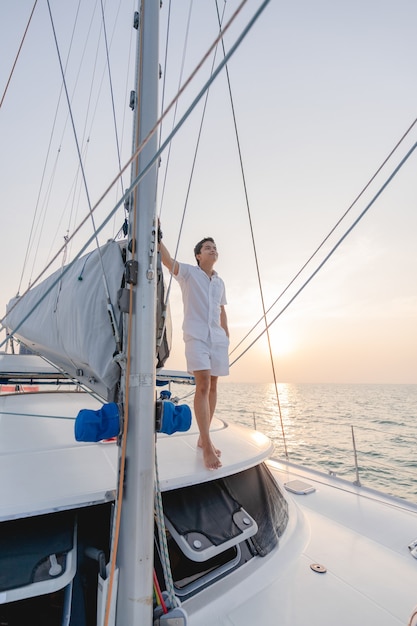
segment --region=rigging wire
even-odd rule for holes
[[[125,376],[126,384],[125,418],[124,421],[122,443],[122,449],[120,457],[120,463],[121,465],[119,473],[120,478],[116,503],[115,522],[115,528],[113,536],[110,566],[109,583],[109,587],[105,610],[105,624],[107,625],[109,620],[113,581],[116,567],[116,558],[118,547],[123,496],[123,481],[126,452],[127,426],[129,417],[129,413],[127,409],[129,403],[128,399],[129,389],[127,382],[129,378],[130,357],[127,361],[127,371]],[[170,141],[170,137],[160,146],[155,155],[141,173],[136,176],[135,182],[148,171],[151,166],[156,162],[165,146],[167,145],[166,141]],[[133,289],[130,289],[129,322],[129,330],[131,327],[133,315],[131,314],[133,305]],[[193,103],[192,109],[211,84],[210,80]],[[130,354],[131,348],[131,332],[128,332],[128,351]],[[176,127],[177,131],[188,116],[188,111]],[[137,203],[134,203],[134,221],[136,221],[137,209]],[[132,257],[135,253],[134,247],[135,243],[135,238],[133,238],[133,244]],[[175,596],[172,589],[173,600],[175,601]],[[134,188],[136,193],[137,188],[136,183]],[[140,21],[142,27],[143,20]],[[174,129],[170,136],[174,134]],[[134,183],[132,181],[131,189]]]
[[[68,221],[68,230],[69,232],[71,223],[77,219],[76,218],[81,199],[81,194],[83,186],[79,179],[87,160],[87,152],[89,145],[91,128],[87,132],[87,121],[92,104],[94,79],[96,75],[99,53],[99,43],[101,36],[101,31],[99,32],[90,85],[84,117],[85,121],[80,144],[85,146],[83,155],[78,158],[78,166],[72,187],[73,191],[71,202],[71,209]],[[81,74],[82,67],[88,44],[90,40],[96,12],[96,6],[95,4],[89,23],[84,45],[80,59],[78,69],[73,88],[72,99],[75,94]],[[78,21],[78,12],[80,8],[81,0],[79,4],[71,38],[71,42],[67,57],[67,63],[65,69],[65,75],[72,48],[72,45]],[[62,133],[61,142],[63,142],[67,127],[68,120],[72,120],[71,111],[71,107],[68,105],[68,111]],[[64,89],[64,79],[63,81],[62,92]],[[94,120],[95,113],[91,116]],[[67,201],[69,204],[71,195]]]
[[[207,89],[206,96],[203,107],[194,153],[186,194],[179,231],[174,254],[174,263],[176,261],[188,204],[189,197],[195,168],[206,111],[209,93],[209,89]],[[169,303],[173,277],[171,273],[170,276],[164,304],[165,311]],[[183,56],[183,65],[185,60],[186,44],[191,14],[191,8],[192,0],[191,0],[189,16],[187,26],[187,37],[186,35]],[[226,5],[225,1],[222,16],[221,19],[216,4],[217,14],[219,22],[220,33],[225,13]],[[166,327],[166,318],[164,318],[164,323],[159,341],[157,345],[157,350],[162,343]],[[212,75],[214,68],[218,47],[217,45],[214,54],[210,75]],[[165,173],[164,186],[166,181],[169,163],[169,156],[168,157]],[[186,398],[195,394],[194,389],[184,397]],[[179,85],[181,84],[182,74],[180,71]],[[175,119],[177,107],[175,107],[174,122],[175,124]],[[170,143],[168,156],[170,153],[172,143]],[[162,205],[159,213],[162,213]]]
[[[35,209],[30,230],[27,244],[19,283],[17,293],[20,293],[23,278],[30,254],[33,247],[33,237],[35,228],[36,218],[40,204],[41,195],[44,184],[49,157],[52,147],[52,142],[54,134],[54,131],[57,121],[59,106],[62,94],[62,85],[60,92],[51,131],[43,169],[36,201],[35,205]],[[60,154],[60,150],[59,148],[52,171],[56,172],[57,162]],[[35,265],[37,252],[36,250],[32,265],[32,272]],[[29,278],[29,285],[32,285],[32,273]],[[73,35],[72,33],[71,42],[72,42]],[[77,16],[79,7],[78,5]]]
[[[26,26],[22,39],[11,70],[0,102],[0,109],[3,104],[5,97],[15,69],[18,59],[20,55],[27,32],[37,4],[37,0],[35,0],[33,7]]]
[[[416,149],[417,147],[417,141],[408,151],[371,200],[351,225],[333,247],[318,266],[309,277],[296,292],[293,296],[267,326],[267,328],[270,328],[312,280],[327,262],[341,244],[353,230],[391,182]],[[232,365],[238,361],[263,335],[267,331],[264,329],[236,359],[230,364]]]
[[[71,100],[69,96],[67,84],[65,77],[65,71],[62,64],[62,60],[55,28],[55,23],[53,18],[49,0],[47,0],[49,15],[51,20],[52,32],[53,32],[59,65],[61,70],[62,82],[67,102],[69,115],[75,142],[81,173],[83,180],[85,193],[87,198],[87,202],[91,212],[91,204],[90,195],[87,183],[87,178],[86,176],[79,142],[74,118],[72,111]],[[92,217],[94,230],[95,230],[94,221],[94,217]]]
[[[61,85],[51,131],[42,174],[33,218],[24,260],[19,285],[18,293],[20,293],[21,286],[28,261],[29,256],[34,246],[34,239],[33,239],[38,211],[40,206],[42,190],[43,190],[49,158],[52,148],[52,143],[55,133],[63,90],[63,83]],[[40,215],[36,229],[39,229],[39,225],[42,218],[42,225],[45,223],[46,215],[46,211],[49,201],[49,194],[51,193],[59,158],[61,155],[61,148],[67,124],[68,116],[64,126],[58,146],[57,154],[53,166],[43,204],[41,211],[43,218]],[[75,33],[79,17],[81,0],[79,0],[75,15],[74,23],[71,35],[67,58],[65,65],[65,72],[67,68],[73,45]],[[31,273],[29,277],[29,285],[32,285],[32,274],[38,254],[40,243],[39,239],[31,265]],[[85,53],[85,46],[80,63],[80,67]],[[67,232],[69,231],[71,221],[70,217]],[[91,28],[91,21],[90,23],[87,38]],[[78,71],[76,82],[77,85],[79,75]],[[42,232],[42,226],[39,232]],[[49,256],[52,254],[50,250]]]
[[[90,87],[85,114],[85,122],[82,135],[81,145],[85,145],[84,151],[82,159],[82,163],[86,164],[87,160],[87,150],[89,145],[94,123],[96,117],[98,104],[100,100],[100,95],[107,66],[112,104],[113,121],[115,129],[115,136],[116,148],[118,157],[119,171],[121,167],[121,159],[120,155],[121,145],[118,136],[118,132],[115,112],[113,82],[110,66],[110,56],[109,52],[114,37],[114,29],[111,37],[110,42],[108,41],[103,4],[100,24],[101,22],[101,28],[98,36],[95,60],[93,65],[90,83]],[[102,30],[104,33],[104,42],[106,53],[106,62],[99,85],[95,106],[92,105],[93,99],[93,88],[98,66],[101,34]],[[74,94],[79,81],[86,51],[91,39],[92,28],[96,20],[96,5],[92,12],[85,38],[85,42],[79,62],[79,66],[73,89]],[[80,169],[79,165],[72,187],[73,191],[72,206],[79,206],[81,195],[81,185],[78,197],[76,194]],[[68,56],[69,59],[77,21],[76,17]],[[120,10],[121,0],[120,0],[116,15],[114,19],[114,28],[115,30],[117,16]],[[63,130],[61,142],[63,140],[69,116],[68,112],[67,119]],[[72,209],[69,220],[69,224],[73,221],[74,209]],[[91,126],[87,129],[88,118],[91,117]],[[70,190],[67,204],[72,193]],[[121,179],[122,194],[123,192],[123,184]],[[92,110],[91,116],[89,111]],[[130,65],[128,61],[127,67]]]
[[[122,169],[121,160],[120,143],[118,133],[118,129],[117,125],[116,116],[114,94],[112,76],[110,65],[109,48],[108,44],[106,24],[104,10],[103,0],[100,0],[103,30],[105,44],[106,56],[106,67],[107,65],[109,83],[112,106],[113,121],[116,143],[117,154],[119,167],[119,171]],[[121,174],[120,180],[121,190],[123,194],[123,177]]]
[[[96,75],[99,55],[99,47],[101,35],[101,29],[98,37],[95,61],[92,72],[92,77],[90,81],[90,88],[85,115],[85,124],[83,130],[81,144],[86,146],[82,161],[85,165],[87,161],[87,150],[92,132],[93,126],[96,116],[98,104],[100,100],[100,95],[105,73],[104,68],[94,107],[92,107],[94,79]],[[102,30],[106,32],[104,36],[106,53],[106,65],[108,69],[109,78],[112,101],[113,120],[115,128],[116,148],[118,156],[119,172],[121,168],[120,150],[121,146],[118,137],[117,125],[115,117],[114,94],[112,83],[109,52],[114,35],[113,31],[109,46],[105,26],[105,17],[102,12],[101,20]],[[85,44],[81,56],[72,94],[74,94],[79,80],[88,43],[90,42],[92,29],[95,20],[96,6],[91,14],[91,18],[85,38]],[[75,203],[76,191],[80,169],[79,165],[73,185],[74,190],[72,202],[72,206],[79,206],[81,194],[81,185],[77,203]],[[90,129],[87,129],[87,123],[90,112],[92,108]],[[68,58],[69,59],[77,18],[75,21]],[[74,210],[72,209],[70,214],[69,223],[73,221]],[[65,132],[67,123],[66,121],[62,135],[62,142]],[[121,186],[123,194],[123,184],[121,179]],[[124,128],[125,115],[123,117],[123,126]],[[120,0],[118,10],[119,13],[121,1]],[[114,23],[114,29],[116,26],[116,17]],[[127,85],[124,91],[127,94]],[[128,61],[127,68],[130,65]],[[68,113],[67,121],[69,117]]]
[[[165,300],[163,304],[163,324],[156,347],[157,352],[162,344],[166,331],[166,326],[167,322],[166,313],[170,298],[173,278],[171,273],[170,275]],[[190,0],[189,6],[187,23],[182,56],[182,60],[178,83],[178,92],[180,89],[184,70],[189,33],[191,21],[191,16],[193,4],[193,0]],[[163,203],[171,155],[172,142],[170,142],[167,155],[167,163],[165,169],[161,197],[158,224],[162,213]],[[165,63],[164,82],[162,102],[162,111],[165,95],[165,90],[167,70],[167,61],[171,11],[171,3],[170,1],[167,25],[167,31],[165,51]],[[175,250],[174,261],[175,263],[181,237],[188,200],[188,192],[184,207],[183,214],[177,239],[177,244]],[[173,116],[172,128],[175,127],[179,99],[175,104]],[[191,180],[193,175],[194,165],[193,165],[189,180],[189,189],[191,184]],[[160,146],[162,139],[162,125],[161,123],[160,142]],[[198,140],[195,152],[195,159],[198,148]],[[206,102],[208,94],[209,88],[207,91]]]
[[[394,155],[397,150],[410,133],[417,123],[417,117],[403,134],[366,184],[334,226],[307,260],[267,310],[266,315],[270,312],[303,272],[322,248],[343,221],[361,198],[388,162]],[[230,354],[234,353],[251,334],[265,317],[261,317],[252,327],[233,349]],[[239,356],[234,361],[238,360]]]
[[[169,41],[171,14],[171,0],[170,1],[167,22],[167,29],[165,51],[165,61],[164,66],[165,68],[162,93],[161,106],[162,111],[164,110],[166,79],[167,74]],[[188,43],[189,30],[190,26],[193,0],[190,0],[186,30],[184,41],[183,53],[178,85],[178,92],[181,85],[184,70],[186,51]],[[172,143],[169,144],[166,161],[166,165],[162,187],[159,215],[160,217],[162,213],[163,200],[165,193],[166,183],[169,167],[171,153]],[[178,106],[178,99],[175,104],[173,118],[172,128],[174,128],[175,124]],[[162,137],[162,130],[163,124],[161,124],[159,140],[161,145]]]
[[[224,59],[220,62],[215,71],[206,82],[196,96],[180,120],[154,155],[132,182],[122,198],[116,204],[103,220],[101,224],[94,233],[81,248],[72,261],[65,269],[63,273],[69,270],[74,262],[79,259],[96,237],[107,224],[121,205],[128,200],[132,192],[151,168],[159,159],[162,153],[169,144],[185,122],[209,87],[214,81],[240,45],[271,0],[264,0],[252,16],[232,46]],[[90,214],[87,214],[70,236],[65,244],[61,247],[53,258],[32,283],[32,287],[38,282],[60,255],[69,241],[73,239],[89,218]],[[162,115],[125,165],[123,172],[142,151],[158,128],[162,120],[167,114],[167,110]],[[120,172],[106,189],[91,210],[92,214],[96,210],[120,177]],[[57,284],[58,280],[52,283],[49,289],[42,298],[24,318],[14,330],[15,333],[28,318],[53,287]],[[224,33],[236,17],[246,1],[244,0],[222,31]],[[221,37],[220,34],[203,58],[205,59]],[[202,60],[186,82],[187,86],[196,71],[202,66]],[[181,94],[177,94],[168,108],[170,109]],[[3,328],[7,313],[0,321],[1,327]],[[20,297],[23,298],[29,290],[28,288]],[[185,85],[182,86],[181,93],[184,91]],[[1,348],[4,344],[4,340],[0,345]],[[17,301],[10,310],[16,306]]]
[[[84,166],[82,161],[82,157],[74,120],[72,109],[65,77],[65,74],[58,44],[54,22],[50,6],[50,1],[47,0],[48,9],[50,17],[58,58],[62,76],[63,84],[68,106],[78,157],[84,186],[95,237],[94,237],[99,255],[102,271],[102,275],[107,301],[107,309],[110,317],[110,321],[118,348],[120,351],[120,337],[111,299],[108,284],[101,253],[98,239],[98,235],[92,210],[92,206],[89,193]]]
[[[195,148],[186,194],[183,210],[173,259],[175,264],[177,257],[183,229],[184,225],[186,212],[188,207],[188,203],[196,164],[205,117],[210,89],[208,87],[205,97]],[[164,306],[166,308],[169,302],[173,280],[173,276],[171,273],[170,276]],[[213,73],[216,59],[218,43],[214,51],[214,52],[210,75],[210,77]],[[166,319],[165,319],[159,343],[157,347],[162,343],[165,331],[166,323]],[[219,32],[221,32],[221,28],[225,12],[226,2],[225,4],[222,18],[219,17]],[[185,45],[183,55],[183,62],[184,64],[186,47]],[[167,176],[168,164],[164,175]],[[191,4],[190,8],[189,21],[191,16]],[[188,33],[189,22],[188,20],[187,33]],[[172,144],[170,142],[169,152]],[[180,84],[181,82],[181,75],[180,77]]]
[[[29,239],[22,268],[18,291],[20,294],[21,285],[23,281],[23,277],[30,254],[33,250],[33,256],[29,278],[29,285],[32,285],[32,274],[38,254],[40,246],[40,234],[42,233],[46,218],[46,211],[42,207],[38,217],[38,210],[40,206],[41,194],[44,186],[44,182],[49,154],[52,143],[52,135],[51,133],[48,149],[48,154],[45,160],[44,165],[41,182],[39,188],[34,214],[29,235]],[[53,181],[57,170],[60,154],[60,150],[58,150],[52,168],[52,172],[45,192],[44,205],[48,203],[52,188]],[[35,245],[35,232],[39,233],[36,246]],[[57,118],[55,116],[54,125]]]
[[[74,213],[73,208],[81,203],[82,186],[79,183],[79,178],[80,170],[78,165],[73,181],[68,192],[67,198],[63,205],[63,214],[69,204],[71,205],[70,216],[69,215],[66,231],[66,236],[69,237],[73,213]],[[61,231],[63,219],[60,219],[58,223],[54,234],[51,240],[51,244],[47,258],[49,258],[53,253],[53,247],[58,236]],[[89,145],[89,138],[85,145],[83,156],[84,162],[86,162]]]
[[[160,549],[161,552],[160,557],[165,584],[171,607],[174,607],[178,605],[173,583],[172,572],[168,548],[167,544],[158,468],[157,451],[155,447],[155,504],[157,525]],[[183,76],[190,28],[193,1],[190,0],[186,30],[184,41],[182,61],[178,81],[178,91],[180,88]],[[157,353],[162,344],[166,330],[167,319],[166,312],[170,297],[172,282],[173,278],[171,273],[166,296],[163,305],[163,326],[158,339],[156,349]],[[170,0],[168,14],[165,53],[165,67],[161,105],[161,109],[164,109],[166,79],[167,73],[170,25],[171,19],[171,2]],[[172,142],[168,146],[167,163],[165,169],[160,204],[159,219],[162,213],[163,203],[171,154]],[[187,192],[180,229],[177,240],[176,255],[177,252],[188,202],[188,192]],[[193,174],[196,155],[198,150],[199,140],[201,132],[201,127],[195,150],[195,154],[189,181],[188,191],[189,191]],[[178,99],[174,109],[172,128],[175,127],[178,105]],[[209,89],[206,91],[206,97],[202,116],[201,125],[204,118]],[[162,123],[161,125],[159,143],[161,146],[162,136]]]
[[[115,576],[122,518],[121,518],[123,502],[125,473],[127,458],[127,438],[130,415],[129,411],[130,395],[130,387],[129,382],[131,374],[132,351],[133,347],[131,339],[133,330],[134,290],[130,285],[129,294],[129,306],[127,324],[123,315],[123,324],[127,326],[126,359],[123,365],[122,372],[124,381],[122,377],[121,393],[124,389],[124,398],[120,397],[123,409],[123,423],[120,442],[119,463],[119,473],[113,517],[113,528],[111,538],[111,545],[109,561],[108,592],[105,605],[104,626],[108,626],[110,621],[112,594]],[[137,229],[137,202],[133,203],[133,219],[131,225],[135,234]],[[141,76],[142,68],[137,57],[137,65],[135,69],[135,74],[137,85],[141,84]],[[139,41],[143,41],[143,19],[139,19]],[[136,237],[133,235],[131,255],[135,259]],[[131,184],[131,190],[127,196],[130,200],[131,193],[137,198],[137,185],[133,189]],[[133,141],[136,141],[137,124],[133,126]],[[139,158],[132,163],[137,175]],[[143,3],[140,7],[140,11],[144,12]]]
[[[129,109],[130,95],[129,85],[130,83],[130,74],[129,69],[131,66],[132,42],[135,29],[131,29],[129,52],[126,63],[126,72],[124,93],[126,94],[125,104],[123,108],[123,113],[121,125],[121,133],[122,141],[120,146],[120,150],[122,147],[127,113]],[[114,236],[115,240],[127,235],[126,223],[127,225],[128,211],[128,206],[125,204],[123,208],[125,220]],[[136,0],[132,0],[132,14],[135,14]],[[124,190],[124,185],[121,183],[122,194]],[[122,171],[121,163],[119,163],[119,171]],[[115,226],[112,230],[115,231]],[[121,5],[122,0],[120,0]]]
[[[184,224],[185,216],[188,205],[189,198],[191,190],[191,186],[197,159],[199,148],[207,106],[210,89],[207,89],[198,133],[190,175],[186,195],[182,217],[180,224],[180,228],[174,255],[174,263],[177,257],[181,235]],[[218,38],[216,48],[214,49],[214,53],[210,76],[213,75],[218,46],[222,38]],[[222,33],[222,25],[226,4],[224,2],[224,9],[222,19],[219,18],[219,33]],[[227,63],[224,67],[227,73]],[[171,278],[170,282],[172,282],[172,274]]]
[[[271,365],[274,383],[275,394],[282,433],[285,457],[288,458],[287,444],[279,395],[277,378],[270,337],[269,329],[267,321],[267,315],[264,296],[258,257],[255,240],[249,199],[242,153],[240,142],[233,96],[232,91],[228,66],[226,65],[225,69],[231,107],[240,167],[248,219],[249,223],[255,262],[264,320]],[[217,0],[216,1],[216,7],[220,28],[221,26]],[[225,51],[224,38],[221,42],[223,54],[225,57]]]

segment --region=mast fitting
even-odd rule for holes
[[[126,263],[126,269],[125,271],[126,283],[134,285],[137,285],[138,279],[138,263],[136,260],[132,259],[133,260],[128,260]]]

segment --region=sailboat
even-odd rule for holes
[[[207,471],[197,450],[198,430],[175,419],[177,406],[167,397],[157,398],[157,383],[193,381],[186,373],[164,370],[169,352],[168,313],[163,306],[165,294],[157,248],[158,226],[155,193],[160,149],[157,142],[158,108],[158,2],[143,0],[134,21],[138,36],[137,88],[132,98],[138,117],[134,129],[132,183],[120,202],[128,203],[130,220],[126,242],[112,241],[93,252],[82,249],[74,261],[11,302],[4,322],[9,332],[29,353],[1,355],[1,381],[15,386],[16,394],[0,395],[0,613],[6,626],[25,623],[28,613],[40,616],[41,623],[118,626],[154,624],[184,626],[279,624],[283,626],[353,624],[395,626],[417,624],[417,505],[283,460],[271,460],[273,445],[263,433],[215,418],[211,428],[223,453],[221,469]],[[49,390],[33,394],[18,393],[22,386],[35,383]],[[75,391],[61,390],[68,383]]]

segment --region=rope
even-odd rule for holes
[[[106,602],[104,622],[104,626],[108,626],[110,618],[110,613],[112,593],[116,568],[116,563],[120,533],[121,518],[126,462],[127,440],[127,436],[129,420],[129,387],[128,382],[130,378],[131,348],[131,343],[129,339],[127,343],[126,366],[121,361],[120,365],[123,369],[126,383],[125,388],[125,396],[123,404],[124,412],[123,427],[121,437],[121,448],[119,456],[119,479],[117,487],[117,496],[115,501],[114,520],[114,526],[112,536],[112,542],[110,554],[109,577],[109,581]],[[132,312],[133,308],[133,289],[130,287],[129,294],[130,298],[129,305],[128,328],[127,336],[131,338],[133,318]]]
[[[155,450],[155,501],[156,515],[161,556],[161,563],[165,579],[166,589],[170,602],[171,609],[180,605],[175,595],[174,586],[171,570],[169,554],[167,542],[161,493],[159,479],[157,458],[156,449]]]
[[[9,77],[0,102],[0,109],[3,104],[8,88],[18,60],[25,38],[29,28],[30,23],[36,7],[37,0],[35,0],[32,10],[21,41],[16,57],[9,75]]]
[[[164,614],[167,614],[168,612],[159,584],[156,573],[154,568],[153,574],[154,586],[155,595],[157,602],[157,604],[161,606]]]

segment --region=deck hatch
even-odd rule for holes
[[[205,561],[211,558],[257,533],[258,527],[255,520],[251,516],[227,490],[224,481],[220,480],[185,488],[179,491],[164,493],[163,498],[166,523],[168,529],[186,556],[194,561]]]
[[[210,558],[245,540],[250,539],[253,551],[260,556],[265,556],[274,548],[285,529],[288,521],[288,505],[278,486],[266,465],[263,463],[238,473],[205,483],[165,492],[162,495],[166,524],[176,542],[187,557],[195,561],[202,561]]]

